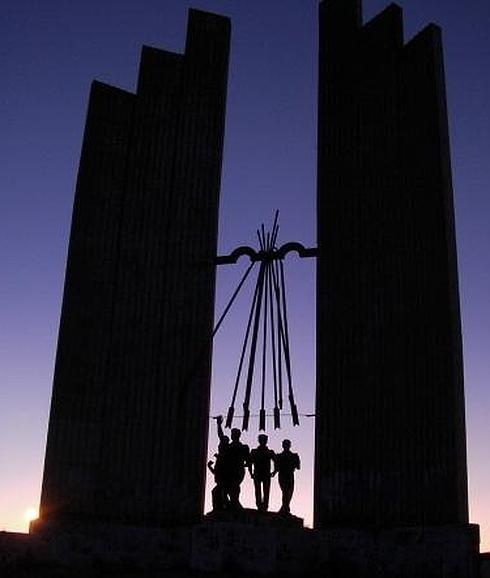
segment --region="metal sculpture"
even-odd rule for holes
[[[236,263],[241,256],[248,256],[251,262],[214,329],[213,336],[215,335],[234,302],[255,264],[260,263],[237,370],[236,377],[224,427],[231,428],[235,414],[235,406],[240,385],[245,374],[242,425],[241,430],[248,430],[250,417],[250,402],[256,369],[257,355],[260,355],[260,395],[259,430],[266,430],[266,411],[265,407],[267,372],[269,366],[272,374],[274,407],[272,416],[275,430],[281,426],[281,412],[284,406],[284,396],[288,398],[293,425],[299,425],[299,416],[294,393],[291,363],[287,301],[286,280],[283,260],[290,251],[296,251],[300,257],[315,257],[318,253],[316,248],[306,248],[298,242],[287,243],[279,248],[276,245],[279,228],[278,222],[279,212],[276,211],[272,229],[266,232],[264,225],[257,231],[259,251],[247,246],[241,246],[228,255],[217,258],[217,265]]]

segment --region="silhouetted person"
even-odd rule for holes
[[[207,465],[210,471],[213,473],[216,484],[212,491],[212,507],[213,511],[227,509],[229,504],[226,474],[226,455],[229,445],[229,436],[223,435],[218,446],[218,453],[213,454],[217,461],[209,461]]]
[[[296,469],[300,469],[300,462],[299,455],[290,451],[291,445],[291,441],[286,439],[282,443],[283,450],[280,454],[276,454],[274,461],[275,465],[273,476],[277,473],[279,473],[279,483],[282,493],[282,506],[279,511],[282,513],[290,513],[290,504],[294,489],[294,473]]]
[[[271,477],[271,465],[275,456],[275,452],[267,447],[268,436],[261,433],[258,437],[259,446],[250,452],[249,467],[249,471],[254,483],[256,504],[259,511],[268,511]]]
[[[231,441],[226,451],[223,456],[223,464],[224,486],[226,489],[229,500],[229,508],[236,510],[243,508],[239,501],[240,491],[240,487],[245,475],[245,467],[248,466],[249,456],[249,447],[240,442],[241,431],[234,427],[231,431]],[[226,437],[223,432],[222,425],[223,417],[219,415],[217,419],[218,435],[221,442]]]

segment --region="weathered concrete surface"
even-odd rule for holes
[[[490,552],[486,553],[484,553],[480,555],[480,577],[483,578],[490,578]]]
[[[76,190],[59,333],[40,509],[41,517],[54,521],[65,519],[159,526],[198,523],[204,507],[213,324],[221,162],[223,143],[230,27],[229,19],[192,9],[189,19],[185,53],[179,54],[144,46],[135,95],[96,81],[92,87]]]
[[[287,527],[300,528],[304,528],[304,520],[294,515],[268,511],[266,512],[261,512],[257,510],[248,508],[244,508],[238,512],[232,511],[211,511],[204,516],[204,522],[208,523],[213,522],[228,522],[259,526],[273,526],[283,528]]]
[[[468,522],[462,353],[450,160],[440,29],[431,24],[404,45],[402,10],[394,3],[363,27],[361,20],[361,0],[326,0],[320,3],[318,154],[317,393],[316,418],[314,526],[438,526]]]
[[[182,576],[300,576],[332,578],[482,578],[488,575],[488,559],[480,560],[478,553],[479,538],[477,526],[466,525],[426,528],[400,528],[387,530],[337,529],[315,530],[277,525],[277,519],[270,524],[206,521],[191,527],[171,528],[148,528],[87,524],[61,528],[43,527],[35,536],[0,532],[0,577],[41,578],[50,576],[90,578],[94,576],[158,576],[172,578]]]

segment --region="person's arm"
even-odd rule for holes
[[[296,469],[300,470],[301,468],[300,459],[298,454],[296,454]]]
[[[220,415],[216,417],[217,424],[217,428],[218,436],[221,442],[223,440],[224,434],[222,426],[223,421],[223,417],[224,416]]]
[[[210,471],[214,474],[215,472],[215,468],[213,466],[213,461],[208,461],[207,466]]]
[[[274,476],[275,464],[275,459],[276,455],[274,451],[273,450],[269,450],[269,457],[272,463],[272,472],[270,472],[270,476],[272,477]]]
[[[249,456],[247,461],[247,465],[249,473],[252,479],[254,478],[253,465],[253,449]]]
[[[273,461],[274,465],[274,467],[271,477],[274,477],[278,472],[278,460],[279,456],[278,455],[274,453]]]
[[[241,444],[241,456],[243,460],[243,463],[244,467],[249,468],[250,466],[250,460],[251,458],[249,446],[245,444]]]

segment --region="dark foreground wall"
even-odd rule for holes
[[[192,526],[163,529],[79,525],[66,529],[62,534],[48,532],[40,537],[0,533],[0,574],[6,578],[99,578],[103,576],[123,577],[172,578],[212,577],[227,578],[262,576],[275,577],[292,576],[314,578],[485,578],[486,560],[478,558],[478,528],[473,526],[453,526],[393,529],[373,531],[350,528],[317,531],[304,529],[228,522],[205,523]]]
[[[184,56],[143,47],[137,91],[134,95],[96,81],[92,87],[76,191],[57,354],[41,502],[41,521],[90,519],[160,525],[195,520],[202,514],[208,422],[211,346],[214,300],[217,227],[229,45],[229,22],[226,18],[191,10]]]
[[[315,526],[351,526],[433,525],[468,522],[462,358],[451,175],[440,28],[430,25],[404,45],[401,9],[393,4],[368,24],[361,26],[361,0],[324,0],[320,6],[320,52],[318,172],[318,352],[315,495]]]

